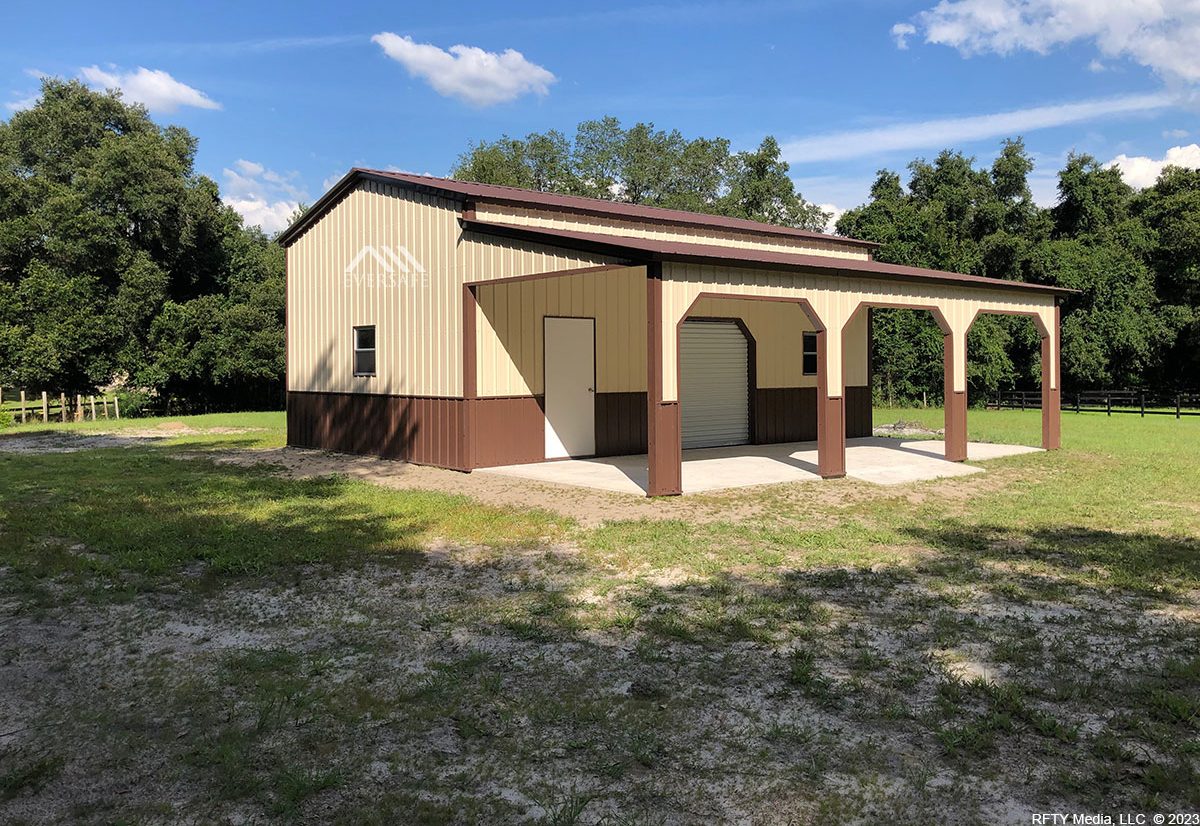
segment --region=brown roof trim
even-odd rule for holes
[[[328,192],[314,203],[301,219],[281,232],[275,239],[286,247],[336,202],[337,198],[358,179],[375,180],[397,184],[419,191],[454,196],[467,202],[465,210],[472,219],[475,202],[551,209],[601,217],[631,220],[654,224],[699,227],[779,237],[803,238],[866,248],[877,248],[878,243],[743,219],[567,195],[404,173],[354,168]]]
[[[828,256],[786,253],[776,251],[727,247],[662,240],[500,224],[476,220],[463,220],[464,227],[474,232],[548,244],[617,257],[625,257],[642,262],[661,262],[665,261],[804,271],[813,271],[897,280],[992,289],[1025,291],[1067,295],[1077,291],[1059,287],[891,264],[872,260],[845,259]]]

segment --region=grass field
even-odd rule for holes
[[[1200,793],[1200,421],[1064,413],[1064,451],[991,461],[982,475],[885,488],[847,480],[732,491],[694,499],[706,518],[637,518],[584,526],[556,511],[503,506],[434,490],[392,490],[345,476],[289,479],[267,465],[226,464],[226,456],[268,455],[283,442],[282,414],[266,413],[11,428],[0,442],[0,821],[457,823],[928,822],[1029,823],[1031,811],[1195,811]],[[1041,427],[1037,412],[970,411],[971,439],[1037,444]],[[876,424],[903,419],[940,427],[941,410],[876,410]]]

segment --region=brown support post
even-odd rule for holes
[[[663,400],[662,273],[660,263],[649,263],[647,267],[647,372],[648,408],[647,415],[648,437],[648,496],[677,495],[682,493],[681,476],[682,467],[680,412],[678,401],[668,402]]]
[[[835,396],[829,395],[828,368],[828,336],[832,334],[841,335],[841,331],[818,330],[817,335],[817,358],[818,362],[817,393],[818,472],[822,478],[840,478],[846,475],[845,450],[845,418],[844,399],[841,393]]]
[[[462,339],[463,351],[462,361],[463,377],[463,409],[461,421],[462,456],[465,469],[469,471],[477,467],[476,430],[477,384],[477,355],[476,324],[477,300],[473,286],[464,285],[462,315],[463,335]]]
[[[1048,336],[1042,338],[1042,447],[1047,450],[1053,450],[1061,448],[1061,391],[1060,348],[1059,309],[1056,304],[1054,315],[1054,325]],[[1076,406],[1078,410],[1078,395]],[[1058,380],[1053,382],[1052,377]]]
[[[944,407],[945,423],[944,427],[945,457],[948,461],[960,462],[967,460],[967,405],[966,390],[956,391],[954,385],[956,346],[954,333],[950,332],[944,335]],[[964,334],[963,341],[964,349],[966,338]],[[965,352],[961,355],[965,358]]]

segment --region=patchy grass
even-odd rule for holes
[[[297,480],[213,461],[221,451],[269,444],[274,437],[181,420],[189,432],[148,446],[0,458],[0,735],[0,821],[165,822],[169,821],[663,823],[694,822],[1027,822],[1034,811],[1185,811],[1200,808],[1200,429],[1200,422],[1064,414],[1064,451],[991,461],[985,474],[887,489],[845,481],[734,492],[725,499],[736,520],[615,520],[592,530],[536,510],[500,509],[436,492],[391,490],[339,477]],[[971,411],[973,439],[1036,443],[1037,413]],[[875,419],[937,422],[940,411],[889,411]]]
[[[172,457],[172,446],[32,455],[0,455],[0,474],[6,491],[0,506],[0,562],[31,582],[58,581],[118,583],[148,587],[198,566],[206,575],[220,577],[258,575],[300,564],[338,564],[356,560],[420,562],[420,552],[435,541],[504,546],[550,541],[562,535],[566,521],[541,511],[507,511],[480,505],[464,497],[419,490],[402,495],[362,482],[336,477],[287,481],[263,467],[243,468],[218,465],[202,459],[185,461]]]
[[[127,433],[150,434],[162,439],[165,444],[178,444],[192,443],[196,447],[237,446],[263,448],[283,446],[286,441],[286,421],[284,411],[220,413],[170,417],[142,417],[61,422],[52,420],[47,423],[31,421],[0,430],[0,439],[10,436],[26,436],[38,432],[65,433],[85,436],[100,433],[122,434]]]

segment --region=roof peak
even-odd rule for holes
[[[403,172],[355,167],[313,205],[306,216],[279,235],[280,243],[287,243],[322,212],[336,196],[357,178],[366,177],[395,182],[403,185],[448,193],[469,200],[565,211],[637,222],[702,227],[725,231],[779,237],[803,238],[827,243],[861,247],[878,247],[877,243],[793,227],[784,226],[746,219],[653,206],[626,203],[584,196],[559,194],[503,185],[489,184]]]

